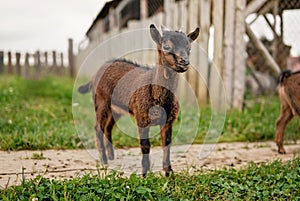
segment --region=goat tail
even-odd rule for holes
[[[292,75],[292,71],[287,69],[285,70],[283,70],[280,74],[278,80],[278,82],[281,86],[285,80]]]
[[[87,83],[83,85],[82,85],[78,88],[78,92],[83,94],[86,93],[90,92],[90,91],[92,87],[92,82],[91,81]]]

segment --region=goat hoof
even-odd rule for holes
[[[279,154],[286,154],[286,152],[282,144],[277,143],[278,151]]]
[[[114,160],[114,155],[109,155],[108,158],[110,160]]]
[[[165,169],[165,176],[167,177],[171,176],[169,175],[172,174],[173,171],[171,167],[172,166],[169,166],[163,169]]]
[[[108,153],[107,153],[109,161],[110,160],[114,160],[114,150],[112,149],[108,149]]]
[[[100,157],[100,162],[105,165],[109,164],[108,163],[106,156],[102,157]]]
[[[172,176],[173,172],[173,170],[169,170],[171,171],[165,172],[165,177],[169,177]]]
[[[284,150],[278,150],[278,153],[281,154],[286,154],[286,151]]]

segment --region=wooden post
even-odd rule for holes
[[[18,76],[21,76],[21,68],[20,61],[21,55],[18,51],[16,54],[16,62],[15,66],[16,68],[16,72]]]
[[[38,51],[36,51],[34,56],[34,60],[35,74],[36,79],[40,78],[41,74],[41,67],[40,56],[40,52]]]
[[[4,52],[2,51],[0,51],[0,74],[3,74],[4,72]]]
[[[140,16],[141,20],[143,20],[147,19],[148,15],[148,0],[140,0]]]
[[[114,29],[116,20],[115,21],[114,8],[110,7],[112,8],[109,8],[109,19],[108,17],[109,23],[109,29],[110,31]]]
[[[45,68],[46,68],[50,67],[48,65],[48,52],[45,52],[44,55],[44,62]]]
[[[8,59],[7,70],[8,74],[13,74],[12,58],[12,55],[10,51],[8,53]]]
[[[178,29],[179,15],[179,11],[178,11],[179,9],[177,3],[174,2],[171,4],[173,13],[172,16],[172,25],[171,29],[177,30]]]
[[[224,39],[223,43],[224,49],[223,53],[224,61],[223,66],[224,64],[223,75],[223,79],[225,90],[227,102],[227,107],[230,108],[232,107],[233,85],[233,81],[234,55],[234,32],[235,10],[235,0],[225,0],[225,11],[224,32]]]
[[[283,42],[283,36],[281,35],[282,38],[276,37],[277,36],[276,29],[277,23],[277,19],[276,15],[277,16],[279,12],[278,13],[279,9],[278,11],[279,5],[279,0],[273,0],[273,17],[274,21],[273,25],[272,25],[268,23],[268,24],[272,26],[270,26],[273,31],[274,29],[274,37],[273,42],[271,47],[272,49],[272,54],[275,59],[280,55],[280,51],[283,51],[281,50],[277,51],[279,50],[275,47],[278,47],[279,43],[281,43],[282,40]],[[265,19],[269,19],[266,17],[265,15]]]
[[[61,51],[60,55],[60,59],[61,63],[60,65],[60,69],[61,73],[60,71],[61,76],[64,76],[65,74],[64,63],[63,54]]]
[[[70,77],[74,78],[75,76],[75,64],[73,50],[73,41],[72,39],[68,39],[68,58]]]
[[[249,14],[250,14],[255,12],[263,6],[267,1],[268,0],[252,0],[245,9],[244,14],[246,18]]]
[[[271,68],[275,74],[277,76],[278,76],[280,72],[280,68],[274,60],[266,48],[263,44],[255,35],[248,24],[246,22],[246,31],[250,39],[254,44],[257,49],[259,50],[266,61],[266,62]]]
[[[207,104],[207,98],[208,94],[207,87],[209,87],[204,84],[208,84],[208,73],[209,67],[208,52],[209,38],[209,34],[211,23],[210,18],[211,20],[211,0],[204,0],[200,1],[200,8],[199,14],[201,15],[197,18],[200,19],[200,31],[201,29],[199,36],[200,43],[199,60],[199,67],[200,73],[204,81],[203,81],[199,79],[198,90],[198,95],[199,103],[203,105]]]
[[[195,100],[191,99],[191,98],[193,94],[189,92],[192,92],[189,87],[188,76],[191,70],[194,70],[191,65],[188,71],[180,76],[180,78],[178,84],[177,92],[181,102],[187,104]],[[182,1],[178,2],[179,4],[179,13],[178,11],[179,19],[179,27],[181,27],[181,31],[185,32],[185,33],[190,30],[187,30],[188,26],[188,19],[189,17],[187,16],[189,7],[188,8],[189,2],[189,0],[187,1]],[[167,14],[166,14],[165,21],[171,22],[171,20],[167,20],[166,19],[167,18],[172,19],[170,18],[171,12],[170,10],[164,10],[169,13]],[[167,3],[165,9],[168,9],[169,6],[171,1],[166,1],[163,3]],[[168,24],[167,27],[170,27]]]
[[[170,0],[168,1],[164,1],[164,23],[166,27],[171,28],[172,28],[172,3],[171,5],[172,1]]]
[[[54,72],[57,76],[58,72],[57,67],[56,55],[56,51],[52,51],[52,70],[53,68],[52,72]]]
[[[246,0],[238,0],[240,1],[235,1],[236,5],[235,20],[235,34],[234,61],[234,78],[233,103],[232,101],[233,107],[240,109],[241,111],[243,107],[245,89],[246,75],[246,44],[244,39],[245,29],[245,17],[244,13],[246,6]]]
[[[188,1],[180,1],[178,2],[179,6],[179,26],[180,30],[186,33],[188,31],[193,31],[191,30],[187,30],[188,27],[187,26],[188,19],[187,15],[188,9]],[[190,27],[193,28],[195,27]],[[192,4],[191,6],[193,6]]]
[[[29,78],[30,72],[29,55],[30,57],[29,53],[26,53],[25,56],[24,70],[24,74],[25,78]]]
[[[184,98],[185,96],[185,101],[187,101],[187,103],[191,103],[194,101],[193,96],[196,96],[198,100],[203,98],[199,98],[199,81],[201,78],[199,74],[200,73],[199,66],[199,60],[198,60],[200,48],[199,50],[199,40],[200,36],[198,36],[197,40],[193,43],[192,44],[192,51],[190,57],[191,68],[185,73],[185,76],[189,84],[193,91],[189,91],[189,86],[185,86],[187,87],[182,94]],[[199,26],[199,20],[197,16],[199,16],[199,9],[198,11],[199,5],[199,1],[197,0],[189,0],[187,6],[188,10],[186,14],[188,19],[187,26],[187,32],[193,31],[195,28]],[[205,96],[204,98],[204,102],[206,100]],[[181,20],[183,20],[179,18],[179,19],[182,24]]]
[[[214,106],[220,106],[222,99],[222,98],[226,94],[220,94],[223,93],[221,80],[223,67],[223,21],[224,17],[223,15],[224,5],[224,1],[222,0],[213,0],[212,21],[214,28],[214,44],[213,59],[210,70],[210,78],[209,89],[211,100],[219,101],[211,104]],[[219,77],[221,79],[216,79]]]

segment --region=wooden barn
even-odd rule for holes
[[[113,0],[106,3],[90,26],[86,33],[87,41],[80,45],[77,60],[79,66],[83,65],[84,61],[93,50],[102,44],[106,47],[101,55],[105,54],[105,58],[124,56],[124,51],[133,51],[140,47],[154,48],[149,35],[140,36],[144,31],[129,35],[130,31],[148,28],[150,24],[163,25],[172,29],[180,29],[185,32],[190,31],[196,27],[200,27],[200,34],[191,56],[191,63],[193,68],[183,75],[188,82],[200,104],[208,103],[216,105],[226,102],[227,108],[242,108],[244,99],[246,78],[247,72],[256,70],[266,72],[275,77],[277,76],[280,70],[287,67],[291,48],[293,44],[285,44],[284,37],[285,25],[284,13],[289,10],[300,9],[300,1],[295,0],[172,0]],[[264,22],[265,26],[259,28],[270,30],[272,39],[264,42],[256,33],[254,24],[259,20]],[[137,61],[148,63],[155,60],[153,55],[145,56],[132,58]],[[189,95],[185,86],[179,86],[179,95],[188,99]],[[115,41],[110,39],[115,37],[119,39]],[[122,53],[121,48],[125,48]]]

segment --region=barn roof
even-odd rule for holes
[[[98,20],[103,19],[109,14],[109,10],[112,6],[112,8],[116,8],[121,1],[122,0],[111,0],[113,1],[106,2],[102,9],[101,10],[98,14],[94,21],[93,21],[92,25],[91,25],[86,33],[86,37],[87,36]]]

